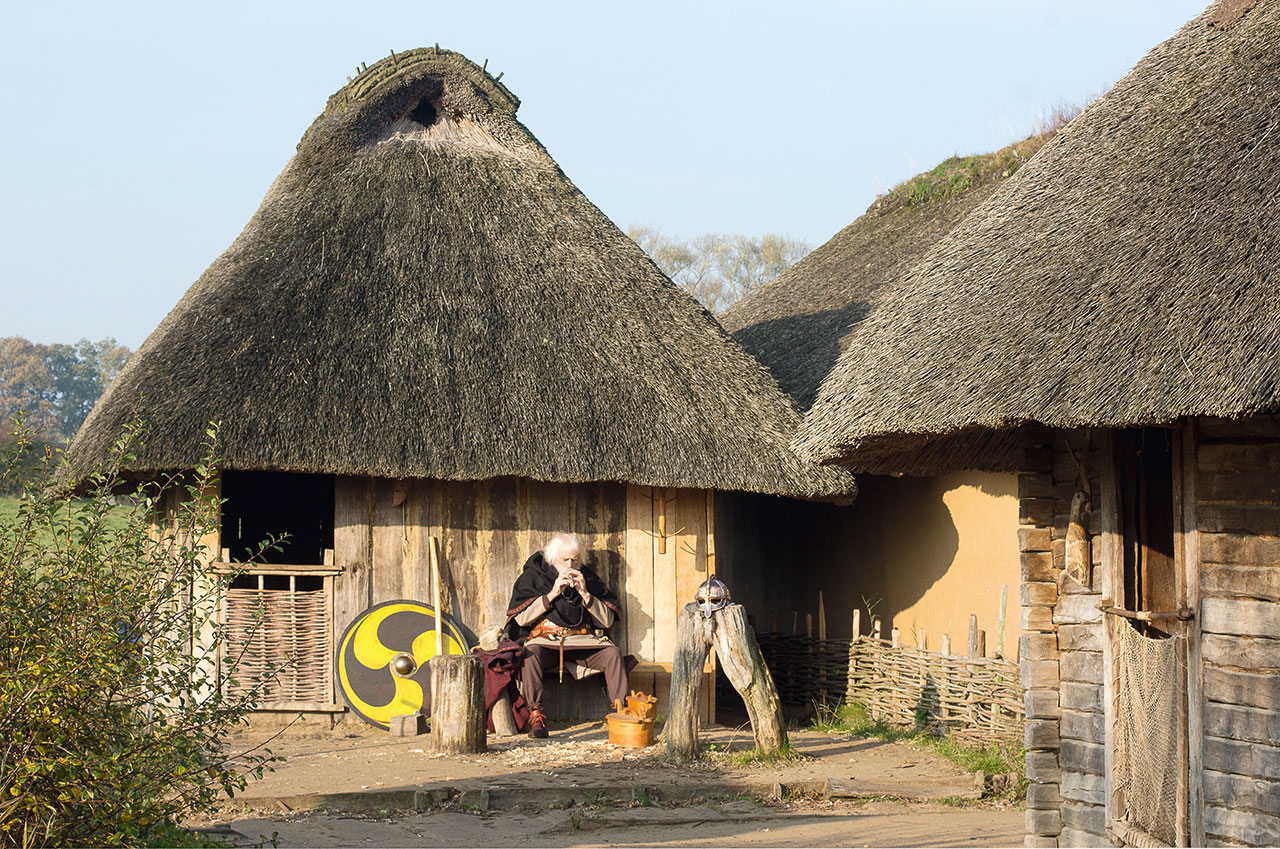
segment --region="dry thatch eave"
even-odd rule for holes
[[[821,383],[848,345],[854,327],[874,308],[874,294],[906,273],[932,246],[1036,153],[1052,135],[1052,131],[1032,136],[993,153],[951,158],[905,182],[876,200],[864,214],[782,274],[726,309],[719,319],[745,349],[766,365],[802,410],[811,406]]]
[[[1151,425],[1194,415],[1241,416],[1280,409],[1280,283],[1273,268],[1280,242],[1280,3],[1266,2],[1247,10],[1233,25],[1222,26],[1224,6],[1214,6],[1144,58],[1125,78],[1050,141],[1030,163],[945,238],[900,283],[882,293],[878,310],[859,326],[848,350],[824,383],[796,441],[812,457],[858,469],[861,450],[900,449],[975,429],[1006,430],[1028,421],[1056,427]]]
[[[205,272],[130,361],[76,437],[70,459],[80,475],[102,456],[136,409],[150,431],[133,471],[184,469],[197,463],[207,422],[220,422],[225,467],[406,478],[483,479],[512,475],[562,482],[606,480],[822,497],[851,493],[852,479],[802,462],[787,446],[799,416],[764,369],[737,346],[707,312],[678,288],[566,178],[540,144],[515,118],[516,100],[482,70],[455,53],[427,49],[382,60],[333,97],[239,238]]]

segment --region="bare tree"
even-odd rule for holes
[[[712,312],[719,312],[747,294],[775,277],[810,251],[811,246],[803,241],[776,234],[757,236],[710,233],[687,239],[665,235],[659,229],[633,224],[626,232],[675,283],[688,291]]]

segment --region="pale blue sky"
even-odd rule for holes
[[[646,224],[673,234],[782,232],[820,244],[864,211],[878,193],[951,155],[987,151],[1030,133],[1042,112],[1061,102],[1086,102],[1123,76],[1144,54],[1204,8],[1206,0],[1079,0],[1075,2],[755,3],[448,3],[422,2],[22,3],[7,0],[0,40],[0,104],[7,131],[0,135],[0,288],[0,333],[51,342],[110,336],[137,348],[208,264],[238,235],[311,121],[357,65],[405,49],[437,43],[488,64],[523,102],[518,115],[581,189],[619,225]]]

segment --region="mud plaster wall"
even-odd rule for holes
[[[864,633],[871,628],[863,598],[875,601],[874,612],[883,619],[885,636],[891,627],[900,627],[904,644],[915,645],[918,632],[925,632],[929,649],[939,649],[943,633],[952,635],[953,652],[963,650],[972,613],[979,616],[979,627],[987,631],[987,653],[996,654],[1001,586],[1007,586],[1005,655],[1014,656],[1020,633],[1018,618],[1019,559],[1017,477],[1009,474],[962,472],[933,478],[860,476],[858,500],[847,506],[741,494],[718,494],[716,511],[717,567],[737,599],[747,607],[759,630],[769,630],[775,618],[779,631],[790,632],[794,620],[803,633],[807,614],[817,615],[819,591],[823,592],[829,638],[850,638],[852,610],[863,608]]]

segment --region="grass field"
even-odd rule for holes
[[[18,514],[20,498],[12,496],[0,496],[0,532],[9,527]],[[128,515],[131,508],[126,502],[112,508],[106,519],[106,526],[110,529],[117,529],[122,527],[128,522]],[[47,543],[52,541],[47,531],[42,536],[42,543]]]

